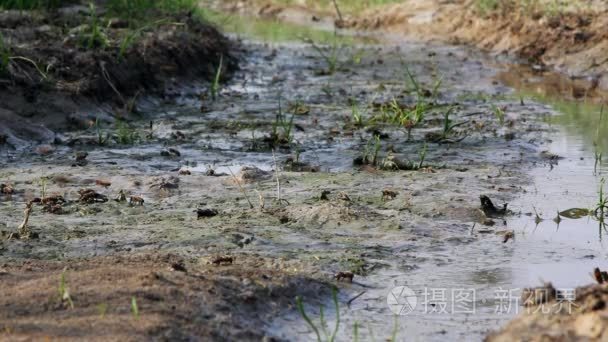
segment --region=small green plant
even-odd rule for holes
[[[104,318],[107,312],[108,306],[106,303],[102,303],[97,305],[98,315],[99,313],[100,318]]]
[[[131,299],[131,312],[134,319],[139,319],[139,311],[137,301],[135,297],[133,296]]]
[[[145,31],[161,25],[166,23],[169,21],[166,19],[162,19],[143,25],[140,27],[129,31],[125,36],[120,44],[118,56],[119,60],[124,58],[126,51],[141,34]],[[180,23],[173,23],[176,25]]]
[[[453,107],[450,107],[444,114],[443,130],[442,131],[440,140],[444,141],[448,139],[454,132],[454,129],[459,126],[466,124],[468,121],[461,122],[459,123],[455,123],[450,119],[450,115],[453,111]]]
[[[151,18],[156,17],[156,18],[176,14],[180,12],[185,13],[189,13],[200,14],[200,10],[198,7],[198,1],[194,0],[109,0],[105,3],[109,13],[127,20],[132,27],[137,27],[139,23],[147,21]]]
[[[218,93],[219,95],[220,81],[223,64],[223,55],[221,55],[220,58],[218,67],[217,67],[215,76],[210,88],[211,96],[213,100],[216,100]]]
[[[305,42],[309,43],[313,48],[326,63],[327,67],[325,71],[328,75],[332,75],[338,70],[339,66],[339,57],[341,48],[339,43],[339,39],[336,33],[331,41],[331,45],[326,49],[318,45],[311,39],[305,39]]]
[[[378,157],[381,146],[380,138],[378,135],[374,135],[372,139],[368,141],[365,147],[363,158],[363,163],[374,166],[378,163],[379,159]]]
[[[117,120],[115,125],[116,127],[116,139],[119,144],[128,145],[132,145],[139,141],[139,134],[133,129],[129,127],[126,123],[121,120]]]
[[[61,274],[60,281],[58,289],[59,299],[63,302],[67,302],[71,309],[73,309],[74,305],[70,295],[69,290],[67,286],[66,275],[66,271],[64,270]]]
[[[499,107],[494,104],[492,104],[491,107],[492,111],[497,118],[498,118],[500,125],[504,125],[505,115],[504,109],[503,109]]]
[[[364,127],[366,123],[364,116],[358,105],[354,102],[351,107],[351,117],[352,123],[355,127],[360,128]]]
[[[423,166],[425,159],[427,151],[427,145],[426,142],[423,146],[423,147],[419,153],[419,161],[417,169],[421,169]]]
[[[272,127],[271,138],[273,145],[289,144],[293,141],[293,136],[292,132],[294,127],[295,111],[288,120],[286,116],[282,109],[282,99],[280,94],[279,96],[279,106],[277,115],[275,116],[275,120]]]
[[[603,177],[600,181],[600,183],[598,193],[598,200],[597,202],[594,210],[595,216],[603,219],[604,215],[606,209],[608,209],[608,198],[605,197],[604,192],[604,188],[605,180]]]
[[[391,122],[392,121],[405,129],[407,133],[407,139],[411,141],[411,132],[419,123],[423,121],[426,111],[427,113],[428,108],[427,104],[423,101],[418,101],[413,109],[405,108],[398,103],[394,98],[390,104],[390,109],[393,113]]]
[[[331,335],[328,334],[326,327],[323,311],[323,306],[321,306],[320,311],[320,321],[321,331],[324,333],[325,341],[334,342],[336,339],[340,323],[340,310],[337,296],[338,290],[335,286],[332,289],[332,299],[335,307],[336,317],[336,321],[334,329]],[[321,342],[322,340],[320,330],[306,313],[303,302],[302,298],[298,295],[296,298],[296,305],[297,309],[303,318],[311,328],[316,335],[317,341]]]
[[[99,118],[96,118],[93,126],[95,129],[97,137],[97,143],[99,146],[103,146],[108,142],[109,138],[109,135],[106,131],[105,135],[101,128],[101,124],[100,123]]]
[[[5,43],[4,39],[1,33],[0,34],[0,74],[3,74],[8,71],[9,64],[10,60],[10,52],[8,47]]]
[[[48,181],[48,177],[44,176],[39,178],[39,183],[41,195],[41,198],[45,198],[46,197],[46,193]]]
[[[83,42],[84,46],[89,49],[101,48],[101,49],[105,48],[109,44],[108,39],[101,27],[101,24],[98,17],[96,8],[93,2],[89,2],[89,11],[90,21],[89,25],[87,29],[88,32],[85,31]]]

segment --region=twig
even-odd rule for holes
[[[112,89],[118,96],[122,102],[125,107],[125,109],[128,105],[128,103],[110,80],[110,77],[105,67],[105,63],[103,61],[100,65],[102,73],[102,75]]]
[[[39,67],[34,61],[28,58],[21,56],[12,56],[8,58],[11,60],[22,60],[31,63],[36,69],[39,72],[43,79],[47,80],[48,78],[47,76]]]
[[[265,206],[265,200],[262,194],[256,189],[257,190],[255,190],[258,195],[259,201],[259,207],[260,211],[264,211],[263,210]]]
[[[275,172],[277,185],[277,199],[280,204],[281,202],[281,189],[280,185],[279,172],[276,158],[274,149],[273,148],[272,153],[275,168]]]
[[[253,209],[254,207],[252,203],[249,199],[244,189],[241,185],[239,180],[238,179],[234,174],[230,168],[229,166],[228,169],[234,179],[240,190],[243,194],[247,201],[250,207],[250,209]]]
[[[336,0],[333,0],[333,3],[335,8],[340,22],[343,22],[343,18],[340,10]]]
[[[347,301],[347,305],[349,308],[352,303],[353,302],[367,292],[365,291],[367,290],[365,290],[361,292],[349,300]]]
[[[19,224],[18,231],[21,239],[22,237],[26,235],[27,231],[27,227],[29,219],[32,209],[33,205],[33,201],[29,201],[26,205],[26,209],[24,211],[24,219],[20,226]],[[8,237],[7,240],[11,240],[13,238],[14,234],[15,233],[11,233]]]
[[[281,196],[280,175],[278,166],[274,150],[272,151],[273,155],[273,158],[274,162],[276,179],[277,185],[277,200],[280,206],[283,202],[290,206],[290,202],[286,200],[281,198]]]

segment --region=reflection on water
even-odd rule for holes
[[[517,231],[518,240],[543,251],[547,259],[536,262],[521,262],[516,260],[529,258],[530,251],[518,247],[513,262],[520,264],[520,272],[516,272],[515,282],[529,281],[529,285],[538,284],[542,281],[551,281],[561,287],[572,287],[588,284],[593,281],[590,273],[594,267],[604,265],[606,256],[605,250],[608,245],[608,231],[605,224],[592,215],[588,215],[578,218],[565,216],[563,211],[571,208],[592,209],[597,205],[600,187],[605,174],[605,160],[600,159],[602,154],[608,150],[608,125],[599,98],[576,99],[564,94],[564,90],[572,92],[575,86],[557,82],[553,75],[550,80],[544,84],[544,79],[537,78],[534,82],[527,82],[518,89],[517,96],[546,104],[559,113],[546,119],[557,131],[551,135],[551,141],[545,149],[562,157],[555,165],[539,165],[530,171],[535,184],[512,205],[523,214],[509,222]],[[561,85],[551,87],[546,84]]]

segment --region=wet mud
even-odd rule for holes
[[[2,53],[7,59],[0,71],[0,144],[16,149],[26,146],[32,141],[48,143],[61,139],[61,131],[89,127],[96,118],[105,123],[132,119],[137,103],[151,97],[172,101],[186,89],[185,85],[206,84],[214,77],[221,57],[224,77],[236,68],[237,45],[231,43],[213,26],[187,13],[173,15],[141,28],[133,29],[130,22],[113,16],[103,7],[91,8],[80,5],[74,5],[49,12],[6,10],[0,14],[0,30],[3,42]]]
[[[177,338],[315,340],[315,334],[297,310],[295,296],[301,296],[304,310],[318,323],[321,304],[330,328],[337,322],[330,288],[336,285],[340,316],[337,340],[352,340],[356,323],[360,338],[389,338],[396,327],[397,340],[480,340],[509,321],[517,312],[496,312],[496,289],[529,287],[539,278],[535,270],[547,263],[589,266],[588,261],[602,254],[596,247],[583,244],[574,250],[568,238],[547,240],[547,231],[531,234],[532,208],[539,207],[545,220],[557,202],[545,200],[546,192],[537,190],[538,179],[554,169],[558,176],[577,154],[563,153],[552,139],[562,131],[551,123],[559,115],[548,105],[522,97],[498,81],[500,72],[495,60],[471,49],[407,41],[380,45],[314,46],[309,43],[262,42],[252,39],[241,42],[245,52],[231,80],[223,81],[216,97],[191,95],[209,92],[195,83],[169,102],[152,96],[136,104],[140,117],[117,123],[102,121],[90,127],[63,131],[60,140],[42,144],[33,141],[18,150],[0,145],[0,215],[4,218],[0,225],[0,282],[13,290],[0,299],[4,307],[21,309],[3,313],[2,337],[90,338],[102,330],[115,339],[136,333],[134,339]],[[474,313],[434,314],[422,302],[427,289],[475,289]],[[410,286],[418,296],[419,304],[410,314],[396,317],[386,297],[395,286]],[[418,109],[425,113],[415,121],[411,118],[394,123],[395,114]],[[556,187],[548,187],[549,195],[569,201]],[[112,292],[114,282],[125,278],[123,291]],[[326,57],[335,48],[337,63],[334,69]],[[83,322],[94,328],[84,331],[75,327]],[[455,298],[447,297],[444,304],[453,309]],[[48,324],[41,328],[33,316]]]

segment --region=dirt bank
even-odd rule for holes
[[[160,340],[260,340],[265,336],[262,327],[267,326],[269,319],[289,308],[296,293],[308,297],[327,292],[327,286],[293,270],[286,270],[286,266],[271,260],[253,256],[233,256],[234,263],[211,264],[212,259],[188,259],[168,254],[147,253],[135,255],[118,255],[65,262],[29,260],[6,263],[0,266],[0,322],[0,339],[5,341],[30,340],[60,340],[64,341],[85,340],[113,341]]]
[[[89,126],[98,118],[103,122],[112,121],[115,117],[129,119],[137,110],[137,104],[140,99],[161,98],[169,99],[180,94],[183,81],[198,84],[212,79],[223,55],[223,76],[235,69],[236,63],[230,42],[212,26],[192,13],[153,13],[148,21],[135,23],[117,16],[100,6],[93,8],[81,5],[72,6],[46,11],[5,10],[0,13],[0,32],[2,36],[0,74],[0,144],[8,144],[11,148],[23,147],[27,141],[50,142],[56,137],[55,131]]]
[[[551,287],[543,287],[536,290],[535,298],[541,298],[545,292],[549,296],[549,300],[522,308],[522,314],[511,322],[500,331],[492,334],[487,337],[486,341],[491,342],[514,341],[576,341],[580,340],[599,341],[604,341],[608,338],[607,319],[608,309],[606,305],[608,298],[608,288],[604,285],[591,285],[578,288],[570,295],[561,294]],[[528,302],[535,301],[531,297]]]
[[[424,40],[433,40],[450,43],[474,45],[482,49],[498,53],[505,53],[520,57],[541,69],[548,68],[561,72],[576,80],[581,93],[590,93],[598,88],[605,92],[608,88],[608,60],[605,56],[608,49],[608,36],[605,29],[608,23],[606,5],[598,2],[583,8],[552,10],[542,6],[526,8],[504,6],[496,10],[480,13],[478,1],[466,0],[453,1],[415,0],[375,7],[359,13],[350,13],[343,11],[341,20],[335,12],[306,6],[286,6],[269,1],[224,1],[219,7],[225,10],[251,13],[283,20],[316,24],[320,22],[335,21],[337,27],[361,30],[378,30],[405,35],[409,38]]]

